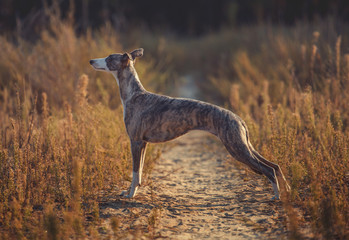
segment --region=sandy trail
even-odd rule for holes
[[[227,160],[227,152],[215,138],[208,134],[194,131],[166,145],[160,160],[154,169],[148,182],[148,186],[141,187],[135,199],[130,200],[118,199],[114,201],[108,200],[101,206],[101,216],[104,220],[106,233],[110,231],[110,217],[115,216],[120,222],[120,232],[123,238],[133,238],[138,229],[148,232],[147,236],[169,239],[286,239],[285,217],[281,202],[270,200],[272,196],[272,190],[270,185],[264,177],[247,175],[244,170],[239,169]]]

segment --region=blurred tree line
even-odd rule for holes
[[[39,30],[41,25],[45,24],[45,12],[54,6],[59,9],[63,18],[70,14],[74,17],[78,31],[84,31],[89,27],[96,28],[108,21],[120,31],[125,31],[133,27],[142,27],[152,30],[162,30],[188,35],[199,35],[210,31],[214,31],[224,26],[239,26],[245,24],[253,24],[266,21],[271,23],[291,25],[300,20],[312,21],[329,16],[334,16],[345,22],[349,22],[349,0],[247,0],[178,0],[174,1],[154,0],[70,0],[0,0],[0,33],[17,31],[19,26],[24,30],[32,34]]]

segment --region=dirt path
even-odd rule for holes
[[[214,138],[202,132],[192,132],[166,145],[160,160],[153,170],[148,186],[141,187],[136,198],[132,200],[115,199],[115,201],[106,201],[101,210],[101,217],[105,219],[105,229],[106,233],[110,231],[110,218],[115,216],[120,226],[119,231],[123,238],[135,238],[156,237],[170,239],[286,239],[285,219],[281,202],[275,202],[270,200],[272,196],[272,189],[263,177],[246,175],[244,170],[240,170],[227,160],[227,152]],[[149,232],[142,237],[140,232]]]

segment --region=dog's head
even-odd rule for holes
[[[135,50],[130,53],[118,54],[112,54],[105,58],[101,58],[95,59],[90,60],[90,64],[92,65],[94,69],[100,71],[113,72],[117,72],[121,71],[127,67],[132,63],[133,65],[135,62],[137,57],[139,57],[143,56],[143,50],[144,49],[140,48]]]

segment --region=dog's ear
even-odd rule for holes
[[[144,52],[143,48],[138,48],[140,49],[137,49],[131,52],[132,60],[134,60],[138,57],[142,57],[143,55],[143,50]]]
[[[128,53],[124,53],[122,57],[121,64],[122,62],[122,68],[127,68],[125,67],[129,66],[130,60],[132,60],[132,56]]]

